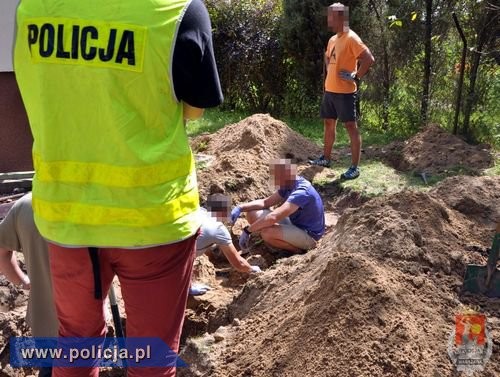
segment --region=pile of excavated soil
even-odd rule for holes
[[[230,194],[235,202],[244,201],[265,197],[271,193],[271,188],[269,180],[269,162],[274,159],[281,158],[287,158],[296,163],[305,163],[309,158],[320,155],[321,151],[319,146],[289,128],[286,124],[267,115],[261,114],[256,114],[237,123],[225,127],[213,134],[198,136],[192,140],[192,147],[195,152],[211,155],[215,158],[212,164],[204,168],[198,170],[198,179],[200,187],[200,194],[203,200],[208,194],[219,192]]]
[[[190,344],[184,357],[193,364],[189,373],[199,376],[325,376],[408,376],[435,377],[452,375],[454,368],[447,354],[447,344],[454,325],[454,316],[466,308],[459,293],[466,263],[486,263],[486,250],[491,245],[494,224],[486,218],[478,222],[459,207],[451,209],[441,197],[455,182],[447,179],[430,193],[406,191],[373,199],[354,209],[348,209],[341,217],[334,231],[325,237],[318,248],[305,255],[280,260],[275,266],[247,284],[230,308],[231,317],[236,319],[221,339],[209,340],[201,349]],[[492,357],[482,375],[492,377],[500,374],[500,346],[497,340],[500,335],[500,301],[490,299],[480,301],[480,311],[487,316],[489,329],[494,340]],[[470,185],[463,185],[464,196],[478,203],[485,197],[496,197],[500,187],[500,177],[490,178],[470,178]],[[487,211],[493,213],[499,204],[486,201]]]
[[[216,267],[205,254],[196,258],[194,262],[192,280],[193,283],[200,283],[208,285],[211,289],[203,295],[197,296],[189,296],[188,299],[181,339],[181,343],[184,343],[187,338],[207,331],[211,332],[215,331],[218,327],[227,323],[228,319],[228,305],[232,302],[238,291],[248,278],[249,274],[241,274],[231,268],[223,255]],[[236,284],[230,284],[229,277],[232,273],[239,276],[242,279]],[[227,277],[216,277],[218,276],[227,272]]]
[[[451,375],[454,368],[447,355],[447,342],[454,325],[454,315],[464,309],[465,304],[477,306],[487,316],[494,342],[492,357],[483,376],[490,377],[500,375],[500,302],[495,300],[459,295],[463,273],[467,263],[486,264],[486,251],[491,245],[494,223],[500,220],[500,177],[460,177],[448,178],[427,193],[408,191],[367,201],[354,192],[344,196],[335,186],[321,192],[325,200],[325,208],[343,213],[337,224],[321,241],[318,248],[304,255],[278,260],[274,265],[258,247],[248,258],[265,269],[263,274],[248,277],[234,272],[230,267],[200,259],[195,267],[195,278],[216,288],[205,295],[189,299],[183,337],[209,332],[201,341],[188,340],[182,356],[192,367],[179,371],[179,376],[254,376],[258,377],[315,376],[346,376],[367,377],[387,375],[392,376],[435,377]],[[283,123],[266,115],[258,114],[222,129],[215,134],[199,136],[192,141],[193,150],[215,157],[212,164],[197,170],[202,198],[212,192],[226,192],[237,202],[260,198],[270,193],[268,162],[276,158],[289,158],[300,164],[321,153],[320,147],[294,132]],[[435,127],[430,127],[406,142],[379,148],[367,148],[366,157],[381,158],[399,169],[438,173],[460,165],[479,170],[491,165],[491,153],[479,146],[471,146]],[[22,376],[33,371],[9,370],[7,340],[9,336],[30,334],[24,322],[27,295],[0,278],[0,376]],[[322,168],[301,166],[301,174],[311,179]],[[104,371],[106,376],[122,376],[123,370]]]
[[[371,158],[376,157],[388,162],[392,166],[396,169],[402,171],[411,171],[431,173],[441,173],[451,169],[462,168],[471,173],[478,173],[487,168],[493,166],[493,157],[490,148],[486,145],[470,145],[460,138],[450,133],[437,125],[429,125],[423,130],[404,142],[395,142],[383,147],[367,148],[365,151],[366,157]]]
[[[490,225],[500,221],[500,186],[498,177],[490,177],[486,176],[482,177],[457,176],[449,178],[431,191],[435,195],[441,198],[445,201],[448,206],[460,212],[482,224]]]

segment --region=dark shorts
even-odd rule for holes
[[[356,105],[357,97],[357,93],[339,93],[325,92],[323,96],[320,112],[320,117],[324,119],[338,119],[343,122],[356,121],[357,119]]]

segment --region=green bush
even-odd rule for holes
[[[480,68],[478,76],[478,81],[476,85],[477,100],[477,104],[471,116],[471,130],[473,141],[480,142],[486,142],[492,144],[496,149],[500,149],[500,71],[494,59],[484,62]]]
[[[215,52],[225,98],[223,109],[243,113],[268,112],[275,116],[317,119],[323,88],[323,56],[326,44],[333,33],[327,29],[326,10],[333,0],[205,0],[212,20]],[[363,82],[361,90],[361,126],[367,131],[406,137],[418,131],[420,127],[424,53],[424,2],[347,0],[343,4],[350,6],[350,25],[360,36],[375,56],[376,62]],[[428,122],[440,124],[451,131],[454,116],[457,84],[456,66],[460,59],[461,44],[450,15],[454,2],[444,2],[436,7],[433,22],[431,66],[432,70]],[[478,74],[468,136],[475,141],[485,141],[500,146],[499,102],[500,74],[491,47],[485,51]],[[466,15],[482,13],[464,11],[473,8],[469,3],[460,16],[472,50],[476,44],[472,38],[475,29]],[[462,97],[463,101],[468,91],[472,51],[469,50]],[[463,105],[459,121],[459,132],[463,127]],[[476,6],[484,6],[477,1]]]
[[[245,0],[235,1],[207,0],[206,5],[211,17],[213,29],[214,48],[225,98],[224,108],[233,110],[267,112],[279,113],[283,103],[283,96],[286,78],[282,48],[279,38],[280,22],[282,10],[280,0]]]
[[[320,98],[323,90],[323,59],[326,43],[332,34],[327,29],[326,8],[333,2],[330,0],[283,0],[283,19],[281,31],[281,39],[287,59],[287,84],[285,98],[285,110],[287,114],[306,116],[317,115],[319,111]]]

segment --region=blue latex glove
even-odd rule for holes
[[[260,267],[258,266],[251,266],[251,273],[262,273],[262,271]]]
[[[204,284],[194,284],[190,287],[189,291],[189,295],[194,296],[202,295],[204,294],[211,289],[210,287]]]
[[[231,224],[234,224],[240,215],[241,213],[241,208],[238,206],[236,206],[231,212],[231,216],[230,221],[231,219]]]
[[[355,72],[351,72],[345,71],[344,70],[339,73],[340,78],[344,80],[349,81],[359,82],[359,79],[356,78],[356,74]]]
[[[248,248],[249,247],[250,235],[250,234],[244,231],[243,231],[239,239],[239,245],[242,250],[244,250]]]

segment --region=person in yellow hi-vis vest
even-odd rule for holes
[[[33,184],[33,206],[36,226],[49,244],[49,253],[60,337],[105,337],[103,300],[115,275],[120,279],[127,317],[127,337],[158,337],[177,353],[193,263],[195,240],[200,224],[198,217],[199,201],[194,163],[184,126],[185,119],[200,117],[203,108],[217,106],[223,101],[213,51],[209,15],[201,0],[163,0],[147,1],[125,0],[45,0],[21,0],[17,13],[17,31],[14,64],[16,77],[28,115],[34,139],[33,154],[35,173]],[[128,376],[175,376],[175,367],[164,365],[165,359],[147,362],[128,362]],[[53,376],[98,376],[98,367],[73,368],[55,359]]]

